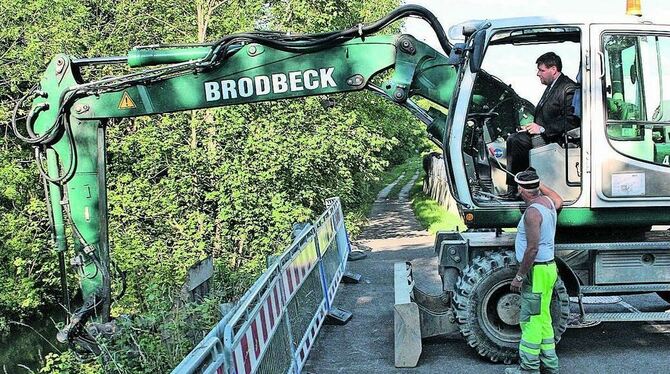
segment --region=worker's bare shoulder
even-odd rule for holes
[[[527,208],[525,213],[524,216],[524,222],[527,224],[540,224],[542,221],[542,216],[538,209],[532,205]]]

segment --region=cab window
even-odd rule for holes
[[[631,158],[661,165],[670,166],[670,91],[670,37],[658,35],[636,35],[626,34],[604,34],[603,39],[605,58],[605,107],[607,119],[606,132],[611,145],[618,152]]]

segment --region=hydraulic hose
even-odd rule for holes
[[[394,22],[403,18],[414,16],[425,20],[435,32],[442,48],[448,56],[452,50],[443,27],[434,15],[424,7],[416,5],[405,5],[394,10],[374,23],[367,25],[360,24],[347,30],[301,35],[289,35],[278,32],[259,32],[243,33],[227,36],[211,44],[211,49],[208,55],[198,61],[181,63],[157,69],[75,86],[63,91],[60,96],[57,118],[53,125],[41,135],[37,136],[32,129],[32,119],[38,111],[47,109],[46,105],[34,108],[28,116],[26,123],[28,133],[27,137],[20,134],[17,124],[18,112],[21,104],[36,91],[36,86],[16,104],[12,118],[12,128],[19,139],[38,148],[38,162],[42,159],[40,147],[50,146],[63,132],[69,139],[70,147],[73,157],[67,171],[62,176],[50,177],[39,164],[41,176],[53,183],[63,184],[73,177],[76,167],[76,151],[66,112],[72,102],[82,94],[87,95],[110,91],[116,91],[140,82],[148,82],[168,76],[182,74],[188,71],[213,67],[229,56],[237,52],[242,44],[254,42],[280,50],[295,53],[308,53],[323,50],[358,37],[363,38],[378,32]],[[102,60],[90,59],[80,61],[84,64],[94,64]],[[114,63],[123,61],[123,58],[112,58],[102,63]]]
[[[219,40],[213,45],[211,54],[204,59],[209,62],[214,62],[225,56],[232,45],[245,42],[253,42],[265,45],[280,50],[297,53],[309,53],[319,51],[337,44],[359,37],[363,37],[376,33],[397,20],[412,16],[416,16],[425,20],[435,32],[442,47],[447,56],[451,51],[451,46],[442,25],[432,13],[424,7],[416,5],[405,5],[394,10],[384,17],[374,23],[367,25],[360,24],[356,27],[341,31],[293,36],[274,32],[263,32],[243,33],[227,36]]]

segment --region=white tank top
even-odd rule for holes
[[[546,262],[554,259],[554,241],[556,228],[557,214],[552,200],[544,195],[549,200],[553,209],[550,209],[541,204],[535,203],[528,206],[534,208],[542,215],[542,222],[540,228],[540,234],[538,252],[534,262]],[[521,262],[527,248],[527,241],[524,221],[526,212],[525,212],[517,227],[518,230],[515,241],[515,253],[517,261]]]

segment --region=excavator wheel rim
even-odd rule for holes
[[[513,251],[490,251],[474,259],[465,269],[457,281],[452,303],[460,331],[468,344],[476,350],[479,355],[492,361],[508,364],[518,361],[518,342],[520,338],[520,329],[516,339],[501,339],[486,329],[490,328],[481,322],[483,301],[490,289],[497,286],[499,288],[501,283],[505,282],[509,283],[516,272],[517,263]],[[570,313],[569,298],[565,286],[559,277],[555,286],[552,304],[552,315],[554,322],[554,331],[556,343],[560,340],[561,335],[567,328]],[[507,280],[503,278],[493,281],[493,287],[485,290],[480,288],[491,281],[492,276],[501,277],[501,271],[506,273]],[[493,340],[498,338],[498,342]]]

